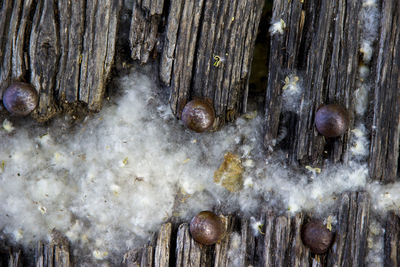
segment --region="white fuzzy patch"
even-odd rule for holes
[[[282,88],[282,99],[283,109],[286,111],[292,111],[298,113],[300,109],[299,108],[301,104],[301,98],[303,91],[303,89],[301,85],[301,77],[298,75],[294,74],[290,74],[284,78],[284,84]]]
[[[13,125],[9,120],[5,119],[4,120],[2,124],[3,129],[7,132],[9,133],[13,132],[15,128],[14,127]]]
[[[279,34],[283,34],[286,27],[286,23],[281,19],[280,20],[272,21],[270,26],[269,31],[271,35]]]
[[[364,125],[360,124],[356,129],[351,130],[352,134],[352,145],[350,149],[351,152],[353,156],[360,158],[361,157],[367,157],[369,154],[369,145],[370,145],[368,133]]]

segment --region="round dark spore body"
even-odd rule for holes
[[[15,82],[10,85],[3,93],[3,103],[5,107],[12,115],[21,116],[25,116],[32,112],[37,106],[38,102],[38,94],[34,87],[27,83],[19,82]]]
[[[312,253],[319,254],[323,254],[328,250],[331,245],[333,238],[333,233],[327,229],[325,225],[319,220],[312,220],[303,226],[302,231],[302,240],[305,245],[309,247]]]
[[[349,124],[349,119],[348,112],[342,107],[338,105],[334,104],[325,105],[320,107],[316,113],[315,122],[316,127],[319,133],[320,133],[326,137],[336,137],[340,136],[344,134],[348,128]]]
[[[204,245],[212,245],[216,243],[223,238],[225,230],[224,224],[220,218],[214,213],[210,211],[202,211],[197,215],[193,218],[190,224],[190,232],[194,240]]]
[[[214,109],[210,104],[203,100],[196,99],[187,103],[183,109],[181,118],[185,126],[191,130],[198,132],[202,132],[206,131],[213,125],[215,117]]]

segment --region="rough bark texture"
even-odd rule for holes
[[[329,156],[333,162],[348,160],[345,152],[348,148],[350,131],[353,125],[353,112],[354,93],[357,76],[360,41],[360,28],[359,24],[361,5],[361,1],[274,1],[273,16],[273,21],[283,20],[287,26],[282,34],[274,34],[271,38],[268,84],[266,98],[266,127],[265,144],[268,149],[272,149],[278,134],[280,118],[285,115],[295,117],[289,126],[290,132],[288,139],[290,143],[288,152],[290,159],[309,164],[321,164],[324,157],[324,150],[328,150]],[[350,111],[350,127],[346,134],[342,137],[329,140],[318,134],[314,126],[314,115],[319,106],[326,103],[335,103],[343,105]],[[299,75],[302,88],[301,103],[296,115],[285,112],[281,105],[281,95],[285,77],[291,74]]]
[[[160,69],[160,75],[161,81],[170,86],[171,90],[170,104],[173,112],[178,118],[186,102],[196,98],[205,98],[212,102],[215,109],[217,119],[215,123],[214,128],[227,121],[231,121],[246,109],[248,82],[253,48],[264,1],[258,0],[254,1],[238,0],[229,1],[193,0],[187,1],[171,0],[164,45],[161,56]],[[220,58],[219,64],[215,63],[216,59]]]
[[[84,0],[70,1],[65,0],[61,1],[5,0],[0,3],[0,94],[13,81],[24,81],[32,83],[40,94],[39,105],[32,115],[39,121],[45,121],[57,114],[60,109],[68,104],[86,103],[90,110],[98,111],[101,107],[106,84],[109,77],[114,57],[119,10],[122,4],[121,0],[113,1]]]
[[[400,6],[399,1],[393,0],[382,2],[382,11],[379,43],[377,46],[377,59],[375,69],[374,113],[373,117],[370,158],[370,174],[373,179],[388,183],[398,180],[399,139],[400,113],[400,49],[398,44],[400,43]]]

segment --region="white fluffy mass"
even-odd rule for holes
[[[271,25],[269,29],[270,34],[272,35],[279,34],[283,34],[284,31],[286,27],[286,24],[283,19],[278,19],[280,20],[275,20],[271,21]]]
[[[318,174],[286,166],[284,158],[278,152],[266,161],[262,147],[262,115],[252,119],[239,118],[236,123],[225,127],[219,132],[199,134],[188,131],[173,116],[168,105],[160,101],[157,85],[144,74],[133,73],[120,80],[121,93],[117,103],[107,105],[101,113],[87,118],[82,124],[71,129],[65,121],[61,119],[48,127],[29,125],[16,127],[13,132],[1,130],[0,159],[1,165],[0,192],[0,227],[4,233],[16,241],[26,243],[47,238],[53,227],[65,234],[75,247],[84,248],[93,258],[101,259],[120,254],[143,243],[166,220],[176,217],[186,220],[201,210],[219,206],[224,213],[241,210],[250,216],[270,207],[296,212],[304,209],[322,214],[335,202],[334,198],[342,191],[361,188],[366,185],[367,167],[361,164],[354,164],[346,168],[333,166]],[[244,183],[243,190],[237,193],[231,193],[213,182],[213,174],[222,162],[225,152],[231,152],[239,155],[245,169],[243,176]]]

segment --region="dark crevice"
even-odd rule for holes
[[[82,11],[82,15],[81,19],[82,19],[83,30],[81,34],[80,47],[80,54],[82,57],[82,53],[84,49],[84,38],[86,31],[86,22],[87,24],[86,15],[87,7],[85,1],[84,4],[82,6],[83,10]],[[78,69],[78,85],[76,99],[79,100],[80,96],[80,92],[81,88],[80,83],[81,85],[81,72],[82,60],[81,60],[77,63],[79,64]]]
[[[194,50],[195,51],[199,51],[200,42],[202,31],[204,21],[204,17],[206,6],[206,1],[208,0],[203,0],[203,4],[202,5],[198,28],[196,33],[194,34],[196,35],[194,41],[195,39],[196,44]],[[195,69],[196,63],[198,59],[198,54],[199,53],[195,52],[193,58],[193,65],[191,71],[191,79],[190,86],[192,89],[194,85],[194,81],[193,77],[195,76]],[[187,98],[190,99],[194,96],[191,95],[192,90],[188,90],[188,93]],[[182,9],[182,17],[183,15],[184,9],[183,11]],[[194,23],[191,25],[195,25]],[[195,6],[194,9],[196,8]],[[192,30],[193,32],[193,27]]]
[[[5,24],[0,26],[1,27],[3,27],[4,31],[4,37],[3,35],[0,39],[0,52],[1,50],[0,59],[0,64],[2,64],[3,60],[6,42],[7,41],[6,34],[8,37],[8,32],[9,30],[12,13],[12,9],[13,7],[11,4],[7,9],[6,7],[6,11],[2,10],[2,12],[6,12],[5,13],[6,18],[5,20]],[[7,1],[2,4],[5,5],[9,2]],[[0,72],[1,74],[1,70],[0,68]],[[2,13],[3,16],[4,13]]]
[[[249,84],[247,106],[247,111],[263,110],[265,103],[265,97],[268,79],[268,67],[270,44],[270,35],[268,31],[272,15],[273,0],[265,0],[260,22],[258,26],[258,31],[253,52],[253,57],[251,66],[250,70]]]
[[[59,110],[59,104],[57,100],[58,95],[57,84],[57,80],[58,74],[61,68],[60,69],[60,64],[62,55],[61,46],[60,25],[60,14],[58,8],[58,1],[54,1],[53,4],[54,15],[55,31],[56,38],[54,46],[59,46],[54,48],[55,50],[59,49],[59,54],[56,60],[56,64],[55,69],[54,78],[53,82],[51,86],[53,89],[51,93],[54,100],[54,106],[55,104],[57,110]]]
[[[39,4],[35,1],[34,0],[29,11],[29,14],[27,20],[28,20],[26,26],[24,36],[24,49],[23,47],[24,53],[24,61],[25,59],[24,65],[26,69],[30,69],[30,58],[29,54],[30,44],[30,40],[33,23],[34,16],[36,12],[36,8],[37,8]],[[24,75],[23,79],[28,82],[30,79],[30,72],[25,70],[24,71]]]

